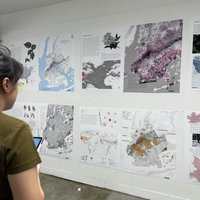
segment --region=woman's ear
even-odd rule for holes
[[[3,90],[6,94],[9,93],[10,89],[10,81],[8,77],[5,77],[2,81],[2,88]]]

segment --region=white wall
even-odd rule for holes
[[[75,32],[77,40],[76,41],[75,80],[75,93],[62,94],[56,94],[49,92],[36,92],[20,94],[18,100],[20,101],[36,103],[50,103],[75,105],[74,137],[74,155],[72,161],[60,160],[50,157],[43,157],[42,171],[46,173],[52,174],[69,179],[111,189],[154,200],[200,200],[200,186],[188,183],[186,169],[188,165],[185,161],[185,155],[187,148],[184,144],[186,137],[183,133],[183,116],[179,114],[178,122],[177,143],[176,180],[172,181],[143,176],[112,169],[82,164],[78,162],[79,114],[79,106],[107,106],[125,108],[123,107],[132,108],[172,110],[182,111],[187,110],[200,110],[200,92],[191,92],[188,87],[189,83],[191,41],[192,19],[199,17],[200,1],[169,0],[167,1],[156,0],[150,1],[141,0],[137,2],[133,0],[103,0],[99,1],[89,0],[82,1],[78,1],[65,3],[6,15],[0,17],[0,33],[2,38],[15,32],[16,37],[23,37],[23,34],[30,34],[30,36],[35,36],[46,33],[54,27],[61,30],[61,32],[66,30]],[[119,27],[134,24],[141,24],[151,22],[156,22],[175,19],[184,19],[181,74],[181,92],[177,94],[148,94],[126,93],[104,93],[100,91],[94,93],[81,91],[80,72],[80,33],[88,31],[105,30],[109,27]]]

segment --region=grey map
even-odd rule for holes
[[[70,154],[72,151],[73,137],[72,138],[73,124],[73,110],[74,110],[73,106],[63,105],[48,105],[46,117],[47,118],[46,122],[46,126],[43,133],[44,140],[47,142],[46,148],[46,153],[51,155],[55,155],[57,154],[67,159],[68,158],[67,154]]]
[[[98,89],[113,89],[114,86],[120,77],[120,60],[110,60],[108,61],[104,61],[101,65],[97,66],[94,64],[90,62],[84,63],[82,63],[82,88],[84,89],[88,87],[90,85]]]

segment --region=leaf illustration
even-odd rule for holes
[[[117,33],[115,39],[118,40],[119,40],[121,36],[117,36],[119,35]]]
[[[27,48],[30,48],[31,47],[31,43],[29,42],[27,42],[23,45]]]
[[[36,49],[36,45],[34,43],[31,47],[32,50]]]
[[[25,64],[27,62],[31,62],[30,61],[27,57],[25,60]]]
[[[32,50],[28,50],[28,54],[29,56],[32,52]]]
[[[34,52],[33,51],[30,55],[30,58],[33,60],[35,56]]]

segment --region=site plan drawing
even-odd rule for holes
[[[46,122],[45,127],[43,131],[43,135],[44,141],[41,147],[40,151],[42,154],[54,156],[59,157],[65,159],[71,159],[73,142],[73,110],[74,110],[73,106],[61,105],[55,105],[49,104],[47,107],[46,118]]]
[[[52,36],[48,36],[42,40],[42,43],[44,45],[40,45],[41,53],[40,52],[39,63],[39,75],[40,79],[39,88],[40,91],[74,91],[74,65],[73,61],[74,53],[74,38],[73,34],[64,34],[62,35]]]
[[[174,178],[175,174],[176,140],[176,130],[175,128],[176,112],[172,111],[160,111],[132,110],[123,110],[122,122],[121,141],[121,167],[128,170],[141,174],[169,179]]]

